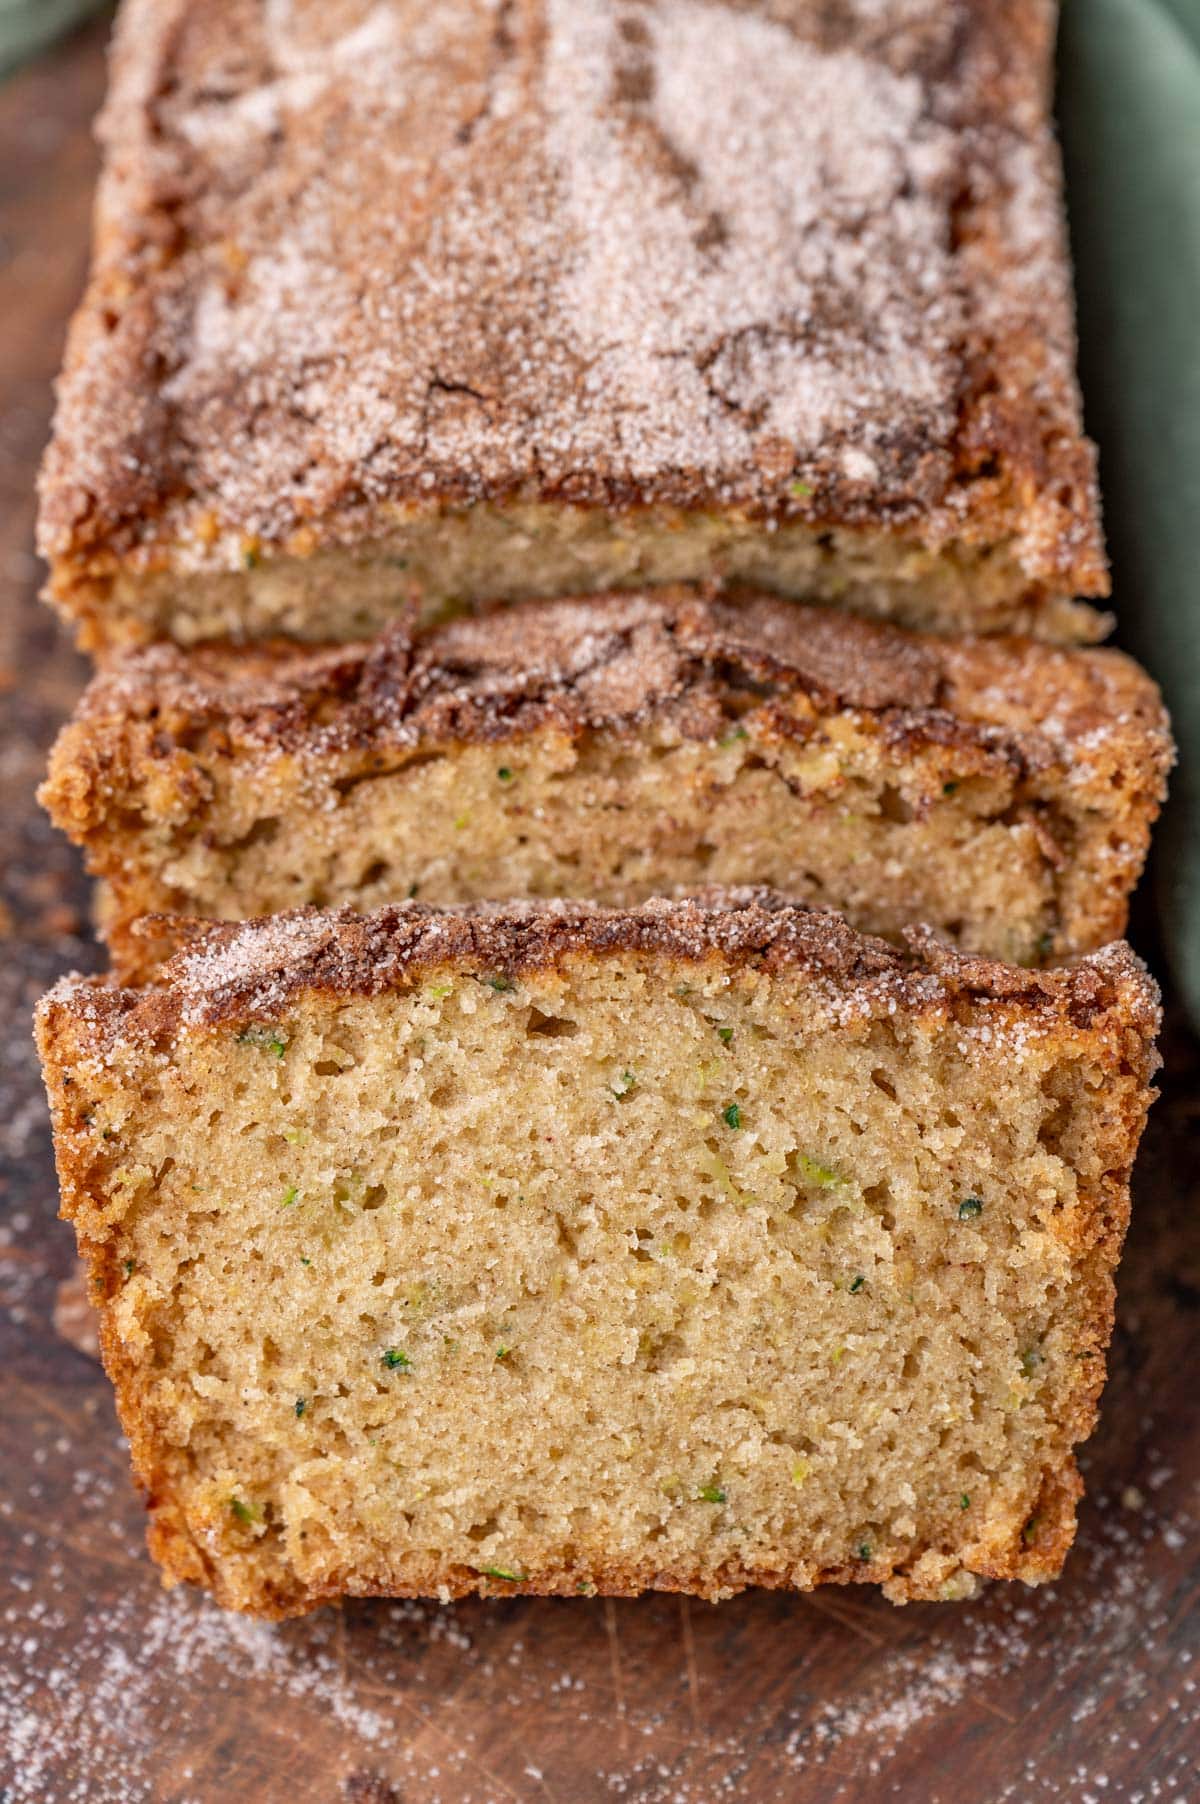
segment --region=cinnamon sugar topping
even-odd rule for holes
[[[210,0],[128,0],[118,30],[93,283],[72,337],[44,490],[42,546],[54,560],[166,544],[180,568],[228,565],[247,543],[271,551],[384,534],[397,509],[512,499],[677,507],[903,528],[930,542],[1011,542],[1028,579],[1094,593],[1104,589],[1088,446],[1079,437],[1068,285],[1045,95],[1052,9],[1041,0],[721,3],[710,0],[550,0],[546,6],[393,0]]]

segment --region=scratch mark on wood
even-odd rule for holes
[[[976,1697],[974,1701],[981,1708],[991,1715],[1015,1728],[1018,1719],[998,1706],[982,1697]]]
[[[822,1614],[876,1648],[883,1648],[886,1644],[885,1639],[854,1620],[852,1615],[831,1604],[829,1600],[810,1597],[807,1601],[809,1607]]]
[[[701,1712],[699,1683],[695,1651],[694,1637],[691,1616],[691,1600],[686,1594],[679,1598],[682,1637],[687,1675],[692,1725],[694,1733],[701,1737],[704,1732]]]
[[[349,1679],[347,1667],[345,1605],[344,1600],[338,1600],[336,1612],[336,1641],[339,1676],[343,1689],[349,1690]]]
[[[526,1771],[529,1776],[533,1777],[536,1783],[550,1800],[552,1804],[557,1804],[556,1795],[549,1786],[541,1772],[527,1767]]]
[[[840,1586],[823,1588],[818,1594],[805,1594],[804,1603],[807,1608],[817,1601],[834,1603],[837,1609],[847,1616],[854,1617],[868,1624],[888,1642],[894,1642],[902,1638],[904,1631],[895,1619],[903,1613],[895,1611],[894,1606],[873,1606],[856,1601],[857,1594],[863,1587]]]
[[[527,1804],[521,1794],[472,1754],[457,1736],[398,1694],[393,1694],[392,1701],[394,1706],[416,1720],[424,1730],[432,1732],[451,1747],[461,1760],[476,1771],[493,1787],[517,1804]],[[419,1744],[420,1737],[416,1737],[408,1743],[409,1749]]]
[[[618,1730],[618,1744],[622,1755],[628,1750],[628,1730],[619,1645],[619,1635],[616,1610],[612,1598],[606,1597],[604,1601],[604,1617],[609,1649],[611,1670]]]

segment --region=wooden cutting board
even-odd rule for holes
[[[1064,1580],[1044,1591],[996,1588],[974,1605],[890,1607],[867,1590],[829,1590],[812,1597],[747,1596],[716,1607],[675,1599],[354,1605],[278,1629],[223,1616],[193,1593],[162,1591],[143,1551],[141,1513],[78,1291],[69,1231],[58,1223],[48,1128],[27,1026],[34,998],[63,968],[98,964],[86,932],[86,889],[71,851],[53,835],[32,800],[47,745],[84,678],[83,667],[36,599],[32,489],[66,317],[82,280],[94,161],[88,126],[103,89],[102,34],[89,33],[0,90],[0,926],[9,956],[0,961],[0,1652],[0,1795],[8,1804],[164,1800],[572,1804],[720,1804],[720,1800],[942,1804],[1076,1800],[1112,1804],[1200,1799],[1200,1059],[1180,1028],[1167,1035],[1168,1070],[1140,1166],[1103,1424],[1084,1456],[1089,1495]]]

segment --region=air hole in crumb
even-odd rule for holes
[[[871,1071],[871,1080],[873,1084],[893,1101],[897,1101],[897,1091],[885,1073],[881,1069],[877,1068]]]
[[[1071,1125],[1073,1111],[1069,1099],[1064,1098],[1058,1101],[1042,1121],[1038,1131],[1038,1141],[1046,1151],[1057,1157],[1063,1157],[1064,1141]]]
[[[868,1207],[877,1213],[882,1227],[890,1233],[895,1227],[895,1218],[892,1208],[893,1198],[889,1186],[885,1183],[881,1182],[865,1188],[863,1193],[864,1201]]]
[[[639,1348],[639,1363],[647,1372],[662,1372],[684,1353],[684,1344],[678,1334],[670,1331],[650,1331],[644,1338]]]
[[[571,1019],[545,1013],[535,1006],[530,1006],[526,1028],[527,1034],[553,1038],[560,1037],[574,1037],[580,1030],[579,1023]]]
[[[415,753],[405,760],[400,772],[394,767],[376,768],[358,772],[335,780],[332,786],[335,793],[344,800],[362,785],[402,774],[406,776],[415,768],[422,764],[437,761],[443,754],[433,751]]]
[[[281,823],[279,817],[265,817],[255,822],[245,835],[227,844],[226,851],[232,853],[240,853],[256,846],[269,845],[274,842],[278,835]]]
[[[816,1444],[806,1436],[789,1434],[779,1430],[768,1433],[767,1439],[770,1444],[786,1447],[796,1454],[805,1457],[810,1457],[817,1451]]]
[[[880,792],[878,806],[880,818],[896,824],[907,824],[913,820],[913,810],[895,785],[885,785]]]

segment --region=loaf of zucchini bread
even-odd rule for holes
[[[1079,1485],[1071,1448],[1090,1431],[1102,1383],[1131,1163],[1151,1093],[1157,1011],[1155,988],[1127,947],[1113,945],[1064,970],[1028,972],[967,957],[924,935],[903,952],[766,894],[735,893],[619,911],[563,903],[438,912],[412,903],[363,915],[313,911],[205,931],[162,925],[178,948],[147,987],[66,978],[37,1012],[65,1212],[74,1222],[100,1312],[103,1350],[150,1511],[150,1544],[167,1578],[207,1585],[226,1606],[278,1617],[341,1595],[685,1590],[715,1599],[743,1587],[876,1580],[893,1600],[969,1596],[979,1578],[1052,1578],[1071,1543]]]
[[[1044,637],[1095,637],[1103,619],[1070,598],[1107,592],[1090,446],[1080,433],[1070,287],[1050,105],[1052,0],[659,0],[556,0],[528,9],[486,0],[291,0],[125,0],[117,24],[91,282],[70,336],[43,489],[41,533],[54,598],[92,648],[157,637],[361,638],[410,608],[423,622],[473,602],[724,576],[937,629],[1028,629]]]
[[[122,972],[134,975],[155,945],[131,931],[140,915],[161,910],[233,920],[307,904],[374,905],[413,897],[436,903],[562,895],[622,906],[715,883],[761,883],[844,912],[855,926],[895,938],[907,924],[931,922],[966,950],[1029,964],[1072,956],[1120,935],[1162,793],[1171,744],[1155,685],[1121,653],[1012,640],[932,638],[760,595],[719,598],[675,590],[525,606],[452,622],[418,639],[394,627],[378,643],[337,648],[150,648],[116,659],[97,677],[54,751],[43,800],[103,881],[107,937]]]

